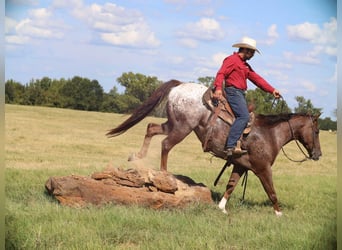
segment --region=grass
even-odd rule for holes
[[[122,122],[126,117],[122,115],[68,110],[50,108],[6,105],[6,169],[5,173],[6,181],[6,249],[13,249],[260,249],[336,249],[336,166],[337,162],[336,135],[322,130],[320,137],[323,156],[318,162],[308,161],[301,164],[291,162],[280,153],[273,167],[274,184],[284,213],[283,217],[277,218],[258,179],[251,173],[249,177],[245,200],[241,201],[243,188],[239,184],[228,204],[229,215],[225,215],[217,209],[216,205],[195,204],[185,209],[158,211],[135,206],[108,205],[102,208],[91,206],[81,209],[63,207],[45,192],[44,185],[50,176],[62,176],[74,174],[87,175],[103,169],[109,164],[117,167],[128,168],[144,165],[155,169],[159,168],[160,141],[164,138],[160,135],[152,141],[150,150],[146,159],[135,162],[127,162],[128,155],[132,152],[136,152],[141,146],[147,123],[151,121],[161,123],[164,119],[148,117],[135,127],[119,137],[109,139],[105,137],[106,131]],[[218,185],[214,188],[213,183],[224,162],[202,152],[201,145],[194,135],[192,134],[170,152],[168,171],[177,174],[187,175],[197,182],[202,182],[212,190],[214,199],[218,199],[223,194],[231,169],[226,170]],[[285,146],[287,154],[299,160],[303,157],[294,143]]]

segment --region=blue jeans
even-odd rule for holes
[[[230,148],[236,146],[237,142],[240,138],[249,120],[249,114],[245,97],[245,95],[244,91],[233,87],[226,87],[225,90],[226,95],[228,103],[229,103],[233,111],[236,118],[230,129],[229,135],[226,142],[226,147]]]

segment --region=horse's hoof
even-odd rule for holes
[[[227,210],[225,209],[221,209],[221,210],[224,214],[228,214]]]
[[[224,214],[228,214],[227,210],[225,209],[227,201],[227,199],[223,197],[220,202],[218,208],[219,206],[219,208]]]
[[[275,213],[277,217],[281,217],[283,215],[281,211],[276,211],[275,209]]]
[[[131,155],[129,155],[128,160],[129,161],[134,161],[139,159],[139,157],[135,154],[137,153],[131,153]]]

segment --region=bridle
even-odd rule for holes
[[[290,120],[288,120],[288,123],[292,137],[292,138],[295,142],[297,146],[303,154],[304,155],[304,159],[300,160],[295,160],[289,157],[286,153],[283,146],[282,149],[281,147],[283,153],[287,159],[288,159],[293,162],[301,163],[307,160],[310,160],[311,158],[312,157],[308,156],[299,143],[294,134],[293,129],[291,125]],[[313,125],[314,126],[312,119],[312,116],[310,116],[312,127],[312,132],[313,140],[315,140],[314,131]]]
[[[301,163],[307,160],[313,159],[305,152],[305,151],[299,143],[297,139],[294,134],[293,129],[291,125],[290,120],[288,120],[288,123],[292,137],[292,138],[295,142],[297,146],[304,156],[305,157],[301,160],[297,160],[290,158],[286,152],[285,153],[284,147],[281,148],[283,153],[287,159],[288,159],[293,162]],[[315,134],[314,128],[314,124],[312,118],[312,116],[310,116],[312,128],[312,130],[313,142],[315,139],[315,137],[314,132]],[[282,96],[279,96],[281,97],[277,100],[282,99],[281,113],[282,111],[283,113],[284,105],[284,100]],[[271,109],[275,107],[276,105],[275,103],[276,99],[276,98],[272,101]]]

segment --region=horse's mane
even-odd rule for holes
[[[285,122],[296,116],[308,116],[308,114],[302,113],[285,113],[281,114],[276,114],[268,115],[258,114],[256,117],[258,124],[263,125],[268,125],[270,126],[275,125],[281,122]]]

